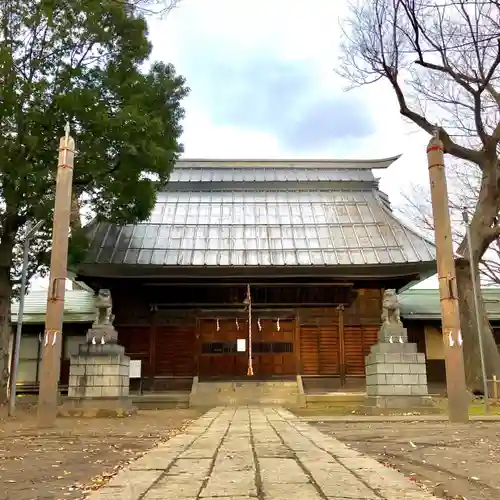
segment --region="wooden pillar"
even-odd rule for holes
[[[300,324],[299,311],[297,310],[295,311],[294,330],[294,346],[296,365],[296,374],[301,374],[302,370],[301,366],[300,345]]]
[[[445,171],[443,145],[436,134],[429,142],[427,150],[432,206],[434,221],[441,310],[448,397],[449,417],[450,422],[465,423],[469,421],[468,412],[468,402],[466,386],[458,304],[458,296],[449,210],[449,204]]]
[[[149,335],[149,371],[148,376],[149,380],[150,390],[154,390],[154,383],[156,372],[156,343],[157,327],[158,317],[157,313],[156,308],[153,308],[151,316],[150,328]]]
[[[338,315],[338,322],[339,344],[339,363],[340,381],[341,387],[344,387],[346,379],[345,353],[345,347],[344,324],[344,305],[340,305],[337,307]]]

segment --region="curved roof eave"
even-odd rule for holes
[[[363,169],[386,169],[403,155],[399,154],[394,156],[377,159],[304,159],[213,159],[181,158],[176,162],[176,166],[200,166],[226,168],[235,168],[249,166],[255,167],[256,166],[276,168],[295,166],[302,168],[310,168],[335,167]]]

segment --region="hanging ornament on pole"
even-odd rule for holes
[[[278,317],[276,325],[278,333],[280,330],[280,318]]]
[[[448,337],[449,342],[449,346],[452,347],[455,345],[455,342],[452,335],[452,333],[450,330]]]
[[[247,295],[246,300],[248,307],[248,329],[249,327],[248,336],[248,365],[247,376],[254,376],[253,370],[252,357],[252,306],[251,299],[250,286],[248,283],[247,288]]]

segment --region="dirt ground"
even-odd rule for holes
[[[447,499],[486,500],[500,500],[500,422],[482,423],[477,422],[466,425],[453,425],[441,422],[416,422],[359,423],[343,423],[321,422],[314,425],[322,431],[335,437],[352,448],[367,454],[390,467],[396,468],[436,496]]]
[[[36,428],[36,414],[33,409],[27,408],[18,411],[15,420],[7,419],[5,407],[0,407],[0,500],[74,500],[84,498],[89,490],[98,488],[124,464],[134,459],[158,443],[166,440],[184,429],[188,423],[199,416],[199,412],[181,409],[144,411],[135,416],[121,419],[58,419],[56,427],[49,430],[41,430]]]

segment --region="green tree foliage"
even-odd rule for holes
[[[45,220],[44,226],[33,241],[30,272],[43,268],[50,242],[59,139],[68,120],[76,143],[74,189],[79,202],[100,217],[123,223],[147,218],[154,205],[157,186],[166,181],[182,149],[179,142],[183,112],[181,101],[188,93],[184,78],[176,74],[172,65],[156,62],[146,72],[142,71],[151,51],[146,21],[137,1],[103,0],[3,0],[0,6],[0,319],[0,372],[3,381],[0,385],[0,401],[5,398],[7,368],[10,300],[16,283],[21,239],[27,220]],[[76,224],[72,237],[80,246],[82,239]]]

